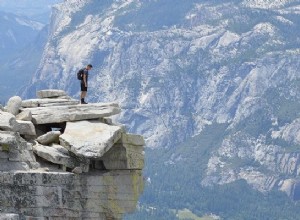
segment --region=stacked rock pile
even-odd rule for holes
[[[10,98],[5,107],[0,106],[0,190],[13,190],[14,186],[24,183],[28,184],[29,179],[33,182],[33,187],[39,187],[40,192],[48,181],[41,182],[38,186],[34,186],[40,177],[38,174],[43,174],[42,179],[46,179],[50,176],[56,175],[60,178],[68,180],[68,187],[72,186],[72,181],[81,187],[88,187],[90,183],[82,183],[83,179],[99,177],[108,179],[104,176],[126,176],[127,180],[131,180],[130,174],[134,173],[135,184],[139,184],[137,191],[131,192],[136,197],[132,201],[136,200],[141,188],[141,171],[144,166],[144,158],[143,151],[144,141],[143,136],[127,133],[125,127],[113,123],[110,117],[122,112],[117,103],[97,103],[80,105],[78,101],[71,98],[63,90],[43,90],[37,92],[38,99],[23,100],[17,96]],[[117,219],[125,212],[131,209],[118,210],[116,214],[113,207],[106,207],[106,211],[102,210],[105,206],[100,201],[101,210],[93,207],[77,207],[62,205],[65,200],[61,197],[59,209],[68,210],[64,212],[47,212],[47,204],[41,207],[44,211],[35,213],[27,204],[14,203],[3,205],[1,201],[9,199],[10,195],[0,197],[0,205],[1,210],[6,210],[8,216],[46,217],[50,219],[70,218],[75,219],[83,219],[91,210],[94,214],[86,219],[106,218],[104,216],[113,216]],[[55,187],[61,184],[60,181],[50,183]],[[36,199],[31,198],[31,202],[38,204]],[[103,190],[103,184],[95,183]],[[73,208],[76,213],[68,214]],[[79,175],[74,179],[73,175]],[[5,185],[8,180],[9,184]],[[51,206],[51,201],[48,205]]]

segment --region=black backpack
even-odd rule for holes
[[[83,80],[84,69],[80,69],[77,73],[77,79],[79,80]]]

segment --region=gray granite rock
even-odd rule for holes
[[[90,219],[108,219],[121,220],[123,214],[131,212],[135,210],[139,195],[141,194],[144,185],[143,178],[141,171],[121,171],[99,172],[84,174],[76,174],[68,172],[43,172],[42,170],[33,172],[0,172],[0,208],[3,213],[19,214],[20,219],[33,219],[37,220],[52,219]]]
[[[61,132],[59,131],[50,131],[43,135],[38,137],[36,140],[41,144],[44,145],[48,145],[52,143],[59,143],[59,137],[61,134]]]
[[[91,121],[67,122],[66,128],[64,132],[60,137],[60,143],[65,147],[78,156],[82,156],[88,158],[98,158],[102,157],[104,153],[108,151],[121,137],[122,129],[117,126],[113,126],[102,123],[96,120]]]
[[[15,96],[13,97],[12,97],[8,100],[6,108],[7,112],[12,113],[10,114],[17,115],[19,112],[20,107],[21,109],[22,100],[19,96]]]
[[[34,155],[33,154],[33,150],[16,149],[12,148],[6,153],[8,154],[8,158],[9,162],[13,162],[11,161],[18,162],[25,162],[30,164],[30,166],[36,162],[36,159]]]
[[[28,121],[32,121],[32,115],[30,110],[25,110],[27,111],[23,111],[17,115],[16,114],[16,119],[19,120]]]
[[[0,111],[4,111],[4,107],[0,104]]]
[[[3,213],[0,213],[0,219],[3,220],[19,220],[20,219],[18,214]]]
[[[142,170],[144,167],[144,157],[143,146],[139,146],[127,144],[115,144],[101,159],[103,162],[106,169],[111,170],[120,170],[124,169],[133,170]]]
[[[23,105],[20,109],[21,113],[16,116],[8,112],[0,110],[0,219],[60,219],[122,219],[123,214],[134,210],[139,196],[143,188],[143,179],[140,169],[144,167],[143,150],[144,140],[140,135],[124,134],[125,130],[122,126],[114,125],[109,117],[120,112],[119,106],[115,103],[103,103],[80,105],[60,91],[47,90],[39,93],[40,99],[22,101]],[[54,131],[57,127],[61,131]],[[59,141],[61,145],[55,144]]]
[[[13,129],[16,124],[16,119],[14,115],[10,113],[6,112],[0,111],[0,130],[10,131],[14,130]]]
[[[37,97],[40,98],[50,98],[63,96],[67,96],[66,92],[62,90],[54,90],[48,89],[50,90],[43,90],[37,91]]]
[[[79,104],[79,101],[74,99],[68,98],[64,98],[58,97],[60,98],[51,98],[35,99],[23,100],[22,103],[22,107],[25,108],[43,107],[56,106],[72,105],[76,105]]]
[[[16,170],[20,169],[21,170],[27,170],[31,168],[31,167],[36,165],[35,164],[36,160],[33,154],[33,152],[32,145],[24,140],[18,133],[10,131],[0,131],[0,151],[2,155],[1,157],[6,159],[5,160],[1,160],[0,162],[0,166],[2,171]],[[6,153],[6,158],[4,156]]]
[[[119,143],[128,144],[138,146],[144,146],[145,144],[145,142],[143,136],[139,135],[126,133],[122,133],[122,135],[119,141],[117,142]]]
[[[96,119],[110,116],[115,115],[120,113],[120,109],[117,103],[96,103],[95,104],[77,105],[60,106],[50,107],[44,107],[30,108],[32,115],[33,119],[32,120],[34,124],[41,124],[58,123],[72,121],[77,121],[91,119]]]
[[[280,181],[278,185],[279,185],[279,189],[284,192],[289,196],[292,196],[294,192],[293,192],[295,188],[295,186],[297,182],[296,180],[292,179],[288,179]]]
[[[34,126],[32,122],[28,121],[26,121],[16,120],[15,116],[10,113],[6,112],[1,112],[0,110],[0,130],[9,131],[14,131],[24,135],[36,135],[35,127]]]
[[[110,125],[113,125],[112,119],[107,117],[103,118],[98,119],[103,123]]]
[[[72,171],[72,173],[79,174],[81,174],[83,171],[81,167],[75,167]]]
[[[16,122],[13,128],[14,131],[18,132],[23,135],[27,135],[34,136],[36,135],[36,131],[34,125],[31,121],[26,121],[16,120]]]
[[[47,146],[39,144],[37,144],[33,146],[33,148],[34,152],[40,157],[46,160],[55,164],[58,164],[63,165],[70,168],[74,168],[75,167],[77,163],[75,158],[74,158],[69,154],[68,150],[61,146],[56,144],[50,145],[52,146]]]
[[[64,96],[60,96],[56,98],[58,99],[62,99],[71,100],[75,100],[71,97],[66,95]]]
[[[17,171],[29,171],[30,169],[30,165],[29,167],[28,163],[24,162],[18,162],[12,161],[14,162],[8,162],[5,160],[0,160],[0,171],[4,172],[4,171],[8,172]]]
[[[126,169],[130,170],[134,169],[141,170],[144,168],[144,149],[143,147],[145,144],[144,138],[140,135],[122,133],[121,137],[115,145],[106,153],[105,153],[101,159],[103,162],[106,169],[110,170],[121,169],[119,170]]]

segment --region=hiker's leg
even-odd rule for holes
[[[81,101],[86,97],[87,89],[84,85],[82,81],[80,86],[81,88],[80,99]]]
[[[82,91],[81,98],[85,99],[84,98],[86,97],[87,91]]]
[[[81,91],[81,96],[80,103],[83,104],[87,104],[84,99],[85,99],[87,92],[88,91]]]

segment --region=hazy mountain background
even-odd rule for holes
[[[50,19],[50,16],[52,5],[64,1],[62,0],[35,0],[37,1],[31,0],[0,0],[0,10],[2,11],[11,13],[16,15],[23,16],[30,18],[32,20],[40,22],[44,24],[48,24]]]
[[[123,111],[118,120],[123,122],[131,132],[144,135],[147,143],[145,176],[146,182],[145,192],[141,198],[137,212],[126,219],[201,219],[204,215],[209,219],[282,219],[293,220],[300,219],[299,212],[300,137],[299,132],[300,83],[299,66],[300,51],[299,26],[300,0],[275,0],[271,1],[255,0],[145,0],[95,1],[68,0],[54,8],[50,25],[48,39],[38,68],[30,83],[22,92],[23,97],[35,97],[36,90],[52,88],[64,89],[75,98],[79,96],[79,86],[75,74],[77,70],[89,62],[95,66],[89,77],[88,102],[119,101]]]
[[[48,37],[48,25],[50,21],[51,5],[60,2],[59,0],[40,0],[36,1],[28,0],[0,0],[0,67],[0,76],[1,80],[0,87],[0,103],[4,104],[8,98],[16,94],[20,89],[28,83],[36,70],[41,58],[42,53]]]

